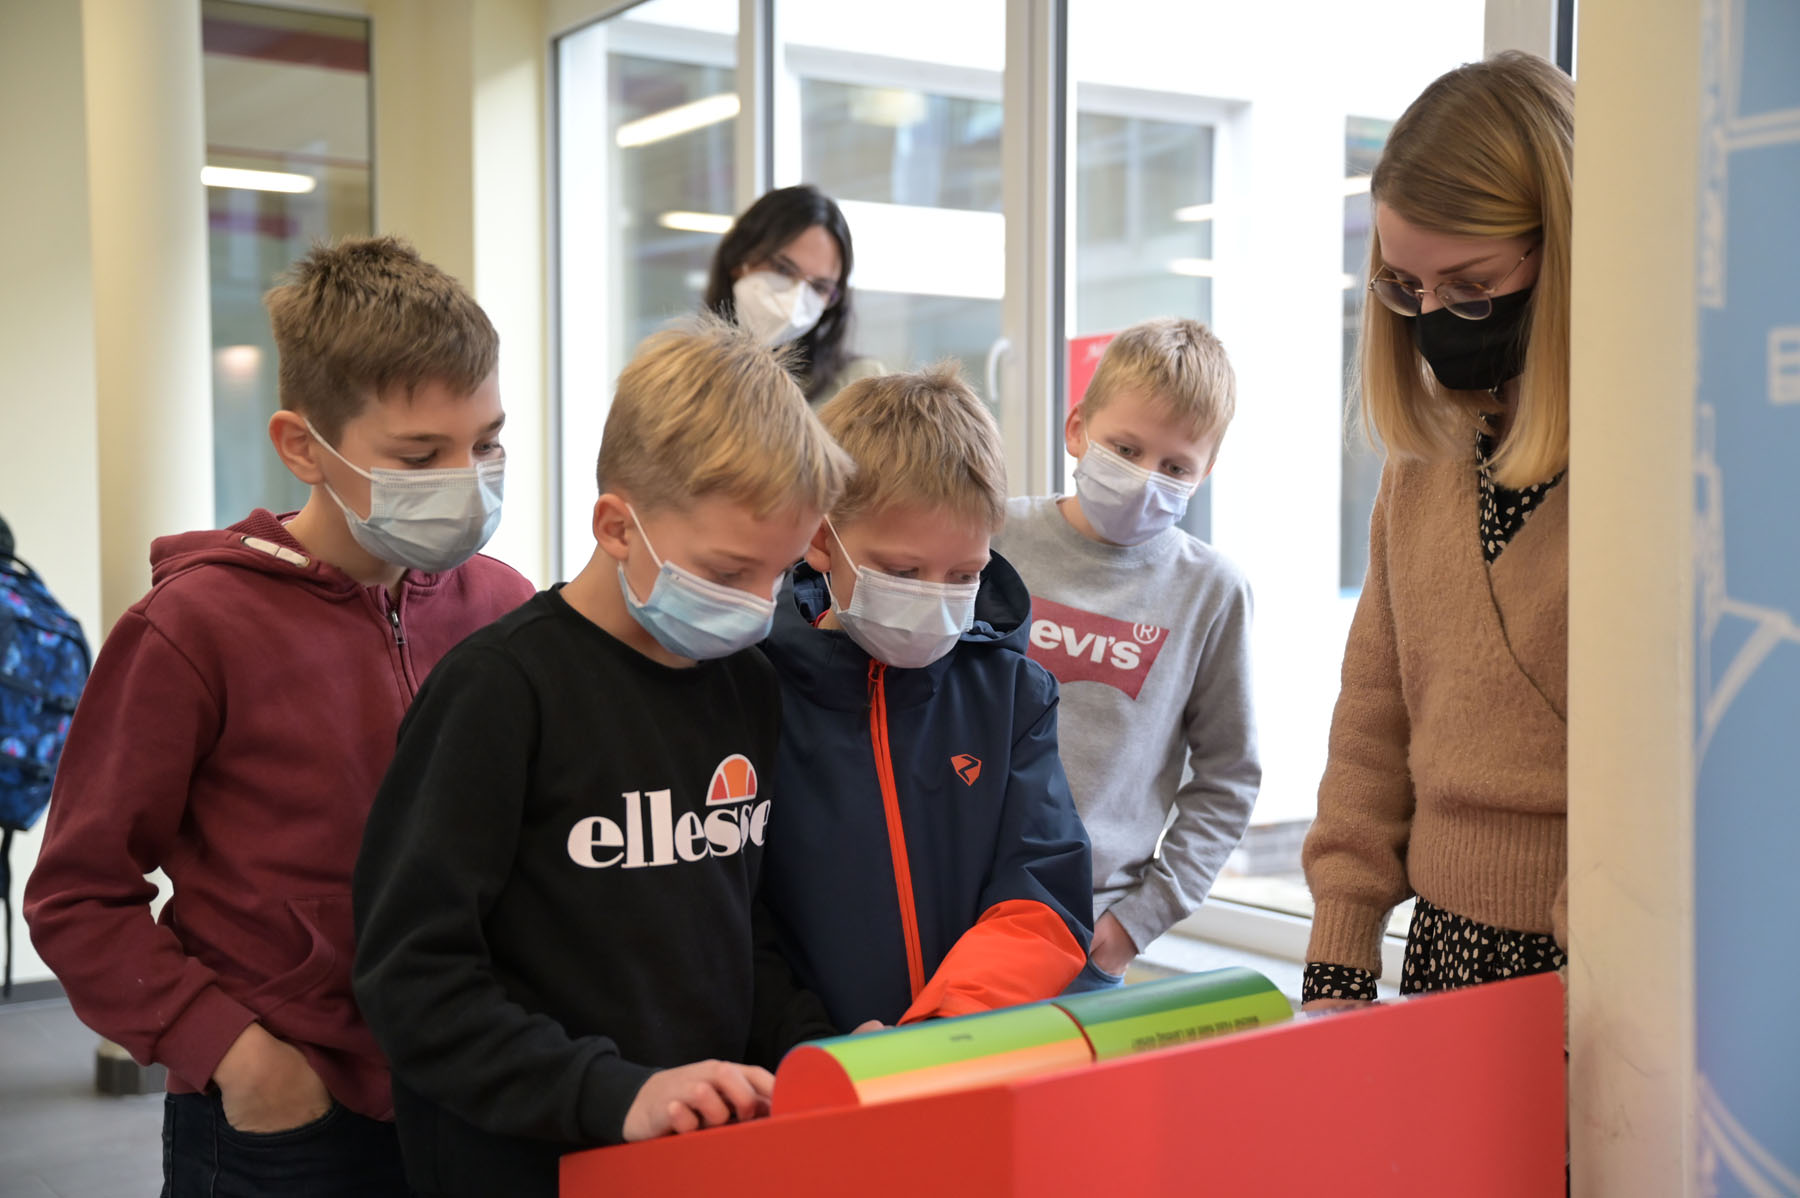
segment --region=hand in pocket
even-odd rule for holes
[[[331,1098],[324,1084],[297,1049],[273,1036],[259,1024],[253,1023],[236,1039],[214,1072],[226,1121],[234,1130],[255,1134],[269,1134],[294,1129],[322,1118],[331,1108]]]

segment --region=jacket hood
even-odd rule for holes
[[[858,710],[868,703],[871,657],[841,629],[818,629],[814,623],[832,607],[824,575],[802,562],[779,595],[772,633],[761,647],[780,673],[828,705]],[[921,669],[886,669],[886,683],[889,705],[900,707],[927,700],[936,692],[958,653],[999,651],[1026,655],[1031,597],[1018,572],[995,552],[980,577],[973,623],[950,653]]]
[[[362,586],[341,570],[314,557],[288,531],[279,516],[259,508],[244,519],[224,529],[202,530],[155,538],[151,547],[152,582],[155,586],[199,566],[214,564],[230,565],[297,581],[335,592],[353,592]]]

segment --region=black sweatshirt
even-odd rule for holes
[[[572,1149],[619,1142],[625,1114],[644,1080],[655,1070],[713,1057],[769,1065],[798,1040],[834,1033],[816,999],[797,988],[753,908],[772,803],[766,775],[775,763],[780,703],[774,671],[755,649],[681,670],[660,665],[613,638],[549,591],[464,641],[436,665],[400,728],[398,750],[373,806],[354,880],[357,1000],[393,1068],[397,1124],[412,1185],[431,1193],[556,1193],[556,1157]]]

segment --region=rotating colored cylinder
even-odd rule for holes
[[[1233,1032],[1282,1023],[1292,1018],[1292,1008],[1286,997],[1261,974],[1246,968],[1235,967],[1051,1000],[1082,1028],[1097,1062],[1183,1044]]]
[[[803,1044],[786,1054],[777,1073],[772,1113],[780,1115],[845,1106],[868,1105],[952,1090],[967,1089],[1093,1062],[1087,1039],[1068,1015],[1051,1003],[1040,1003]]]

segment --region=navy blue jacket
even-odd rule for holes
[[[780,677],[783,707],[777,770],[785,802],[772,820],[764,862],[763,895],[778,924],[783,948],[801,981],[823,999],[832,1021],[846,1031],[871,1018],[891,1023],[977,1011],[1055,996],[1084,966],[1092,925],[1090,849],[1056,750],[1057,683],[1027,655],[1030,597],[1016,570],[995,554],[981,576],[973,626],[947,655],[923,669],[895,669],[873,660],[842,631],[813,627],[831,605],[822,574],[802,564],[779,601],[772,634],[762,647]]]

